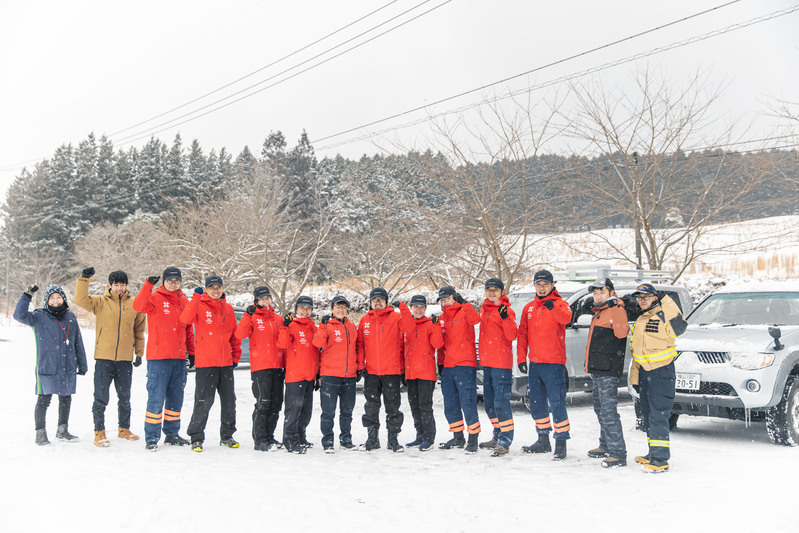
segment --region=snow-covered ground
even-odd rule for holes
[[[659,475],[645,474],[635,466],[607,471],[585,453],[596,445],[598,427],[588,393],[575,393],[568,396],[572,434],[567,461],[553,462],[550,456],[521,454],[520,447],[535,440],[533,422],[520,403],[515,406],[516,438],[509,457],[492,459],[486,450],[469,457],[460,451],[352,452],[323,453],[320,446],[318,394],[308,437],[317,444],[305,455],[254,452],[250,435],[252,402],[249,373],[245,368],[236,372],[239,450],[214,446],[220,411],[216,404],[209,419],[205,452],[197,455],[186,448],[161,447],[157,453],[145,453],[143,441],[126,442],[115,438],[117,415],[113,397],[105,416],[112,447],[98,450],[92,443],[92,363],[88,375],[78,378],[78,391],[74,398],[69,428],[82,439],[76,445],[57,442],[43,449],[34,444],[34,336],[29,328],[13,325],[0,327],[0,348],[6,380],[0,391],[0,418],[4,435],[0,442],[0,462],[5,483],[0,500],[0,532],[60,531],[382,531],[696,531],[702,529],[761,532],[799,530],[799,519],[793,506],[799,471],[799,449],[771,445],[763,426],[711,419],[683,418],[672,436],[672,471]],[[620,407],[630,458],[646,452],[645,436],[635,430],[631,398],[625,393]],[[143,436],[145,366],[134,370],[132,430]],[[434,397],[439,442],[448,438],[440,391]],[[182,435],[192,412],[194,381],[190,374],[184,405]],[[359,423],[364,398],[359,394],[353,427],[355,442],[364,442],[366,433]],[[408,405],[404,400],[405,423],[400,442],[413,440],[413,427]],[[48,435],[54,440],[57,401],[48,411]],[[91,357],[94,330],[83,331]],[[480,411],[484,431],[491,427],[486,416]]]

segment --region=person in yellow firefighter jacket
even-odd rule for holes
[[[643,312],[631,328],[630,342],[633,359],[629,375],[630,382],[639,392],[641,410],[648,439],[649,453],[635,458],[646,472],[658,473],[668,471],[670,455],[669,428],[669,419],[675,396],[675,370],[673,362],[677,355],[676,346],[676,338],[686,330],[687,324],[678,306],[669,296],[660,296],[651,284],[645,283],[638,286],[632,296],[636,298],[639,306]]]

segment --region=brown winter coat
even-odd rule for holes
[[[131,293],[127,290],[120,295],[112,291],[110,285],[106,288],[105,294],[101,296],[88,295],[88,288],[90,279],[81,277],[77,281],[75,295],[75,301],[77,305],[96,315],[96,336],[94,358],[99,359],[119,361],[132,361],[134,353],[138,356],[144,356],[144,334],[146,323],[146,315],[135,311],[132,306],[133,300]]]

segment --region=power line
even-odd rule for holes
[[[185,103],[133,125],[109,134],[109,136],[114,136],[160,118],[192,104],[207,97],[217,93],[233,85],[286,60],[356,24],[385,9],[399,0],[393,0],[371,12],[354,20],[326,35],[313,41],[274,61],[232,81]]]
[[[432,103],[417,107],[371,122],[314,140],[317,150],[324,150],[375,137],[393,131],[427,122],[435,118],[481,106],[488,102],[482,101],[399,125],[320,147],[317,143],[347,134],[423,110],[460,97],[477,92],[508,81],[522,77],[541,70],[639,36],[655,31],[727,6],[735,2],[730,2],[630,36],[559,60],[510,77],[444,98]],[[778,11],[741,23],[733,25],[663,47],[653,49],[646,53],[642,53],[550,81],[528,87],[519,91],[511,92],[504,96],[492,98],[489,102],[496,102],[524,93],[558,84],[573,79],[664,52],[762,22],[793,13],[799,9],[799,4],[790,8]]]
[[[426,0],[400,14],[310,58],[256,83],[242,89],[182,115],[122,138],[117,141],[125,145],[179,126],[197,119],[246,99],[285,82],[341,56],[408,24],[451,2],[453,0],[446,0],[440,4],[364,41],[280,80],[195,116],[190,117],[198,112],[230,99],[289,72],[365,35],[386,24],[416,9],[433,0]],[[175,123],[181,119],[189,117],[185,120]]]

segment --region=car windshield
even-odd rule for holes
[[[735,325],[799,325],[799,293],[783,292],[764,292],[760,293],[724,293],[712,295],[702,302],[687,319],[688,323],[699,325],[710,324]]]

